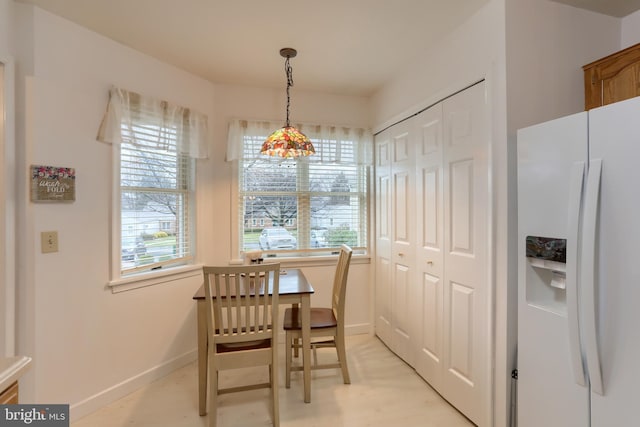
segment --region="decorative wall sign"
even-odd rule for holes
[[[31,179],[32,183],[31,190],[31,200],[35,202],[44,202],[42,201],[52,202],[61,201],[59,202],[75,201],[75,168],[70,168],[49,166],[31,165]]]

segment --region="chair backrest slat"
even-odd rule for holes
[[[234,284],[233,288],[235,297],[229,300],[230,311],[235,314],[235,318],[234,327],[237,332],[235,333],[241,333],[242,329],[241,312],[242,297],[243,295],[240,281],[241,277],[238,275],[233,275],[232,278]],[[233,328],[229,333],[233,334]]]
[[[265,291],[264,292],[265,306],[269,306],[270,304],[270,299],[268,281],[265,281],[264,284]],[[270,323],[269,314],[267,310],[263,310],[262,315],[262,324],[266,325]],[[268,280],[268,277],[264,277],[267,278]]]
[[[252,301],[254,301],[252,308],[252,312],[248,313],[247,317],[250,321],[252,326],[255,327],[260,324],[260,303],[259,299],[256,298]]]
[[[243,317],[242,315],[243,322],[243,326],[244,330],[249,331],[255,325],[251,321],[251,313],[253,308],[257,303],[256,299],[246,298],[242,301],[242,309]]]
[[[350,263],[352,255],[352,249],[344,243],[341,248],[335,273],[334,278],[332,296],[332,307],[335,316],[339,323],[344,322],[344,312],[346,293],[346,285]]]

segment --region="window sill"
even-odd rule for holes
[[[279,262],[282,268],[322,267],[323,266],[335,266],[338,255],[328,255],[326,256],[296,257],[268,257],[263,259],[265,263]],[[353,254],[351,260],[351,264],[370,264],[371,260],[370,254]],[[241,264],[243,260],[234,260],[231,264]]]
[[[202,269],[202,265],[188,265],[164,269],[161,271],[146,272],[124,277],[110,282],[106,285],[111,289],[112,293],[117,293],[174,281],[196,276],[201,275]]]

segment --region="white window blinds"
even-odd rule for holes
[[[284,159],[260,155],[261,145],[272,130],[278,127],[277,123],[236,120],[230,124],[227,159],[239,161],[239,182],[237,206],[239,247],[241,251],[261,250],[269,255],[321,253],[334,250],[344,243],[356,248],[366,248],[368,200],[367,186],[368,170],[371,160],[371,133],[365,129],[330,126],[296,124],[313,142],[317,154],[308,157]]]
[[[138,94],[115,88],[110,92],[110,101],[98,135],[99,140],[116,144],[118,149],[116,174],[119,178],[117,187],[114,192],[117,196],[114,205],[119,207],[119,217],[113,222],[120,245],[119,270],[122,275],[140,271],[157,269],[169,265],[185,264],[191,261],[194,255],[195,197],[195,162],[193,157],[206,157],[206,116],[165,102],[146,98]]]

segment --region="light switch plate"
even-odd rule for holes
[[[41,249],[42,253],[47,253],[58,252],[58,235],[57,231],[46,231],[41,233]]]

